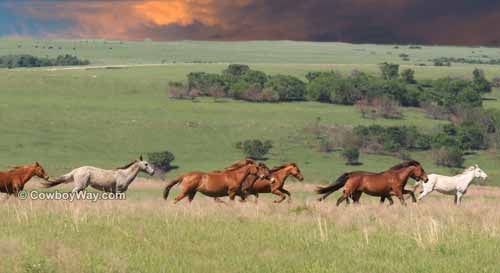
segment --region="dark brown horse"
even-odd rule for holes
[[[303,181],[304,178],[298,166],[294,163],[288,163],[281,166],[275,167],[270,170],[270,178],[262,178],[258,179],[254,182],[252,187],[248,191],[248,193],[253,194],[256,198],[256,202],[259,196],[259,193],[271,193],[280,197],[281,198],[273,201],[275,203],[280,203],[285,200],[287,196],[291,201],[291,196],[290,192],[284,189],[284,184],[286,180],[289,176],[293,176],[300,181]]]
[[[262,168],[258,168],[258,165],[252,159],[246,159],[242,162],[238,162],[223,170],[206,173],[197,171],[182,175],[176,178],[165,186],[163,196],[166,200],[172,187],[180,183],[181,185],[181,192],[175,199],[174,203],[177,203],[187,196],[190,203],[198,191],[207,196],[216,198],[220,197],[229,196],[230,200],[234,200],[236,195],[245,196],[245,194],[242,190],[242,184],[248,176],[254,176],[256,180],[259,177],[264,177],[269,174],[267,169],[267,175]]]
[[[23,166],[18,166],[6,172],[0,172],[0,192],[6,193],[12,195],[16,195],[23,190],[25,185],[33,176],[37,176],[41,178],[46,180],[49,178],[47,174],[41,165],[37,161],[31,165]]]
[[[386,171],[380,173],[358,172],[345,173],[338,178],[332,185],[325,187],[321,187],[317,189],[317,194],[324,194],[318,201],[322,201],[331,194],[344,186],[344,190],[342,195],[337,201],[337,206],[341,204],[344,200],[348,203],[348,198],[352,198],[354,202],[358,202],[363,192],[373,196],[378,196],[384,198],[390,198],[389,201],[392,201],[391,195],[397,196],[403,205],[406,205],[403,194],[408,192],[404,188],[410,177],[416,180],[421,180],[428,181],[427,175],[419,162],[413,160],[404,162],[393,167]]]

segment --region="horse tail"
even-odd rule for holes
[[[338,177],[336,181],[330,185],[325,187],[319,187],[316,189],[316,193],[321,194],[325,194],[324,196],[319,199],[319,201],[320,201],[324,200],[327,196],[343,187],[346,183],[350,175],[350,173],[345,173]]]
[[[169,193],[171,189],[171,188],[180,183],[181,183],[184,177],[182,176],[180,176],[178,177],[169,183],[168,183],[163,192],[163,197],[166,201],[167,200]]]
[[[74,171],[73,171],[69,173],[61,176],[58,178],[54,179],[50,179],[42,183],[42,186],[45,188],[50,188],[59,185],[59,184],[72,182],[74,178]]]

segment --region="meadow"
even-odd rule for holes
[[[361,206],[334,207],[335,194],[326,203],[317,203],[312,192],[316,184],[329,182],[344,172],[356,169],[375,171],[386,169],[400,161],[397,157],[361,154],[362,166],[346,166],[339,150],[324,154],[318,151],[316,140],[304,130],[319,118],[322,125],[416,125],[421,131],[431,132],[447,122],[429,119],[419,108],[403,108],[403,120],[363,119],[355,107],[306,102],[288,103],[250,103],[226,99],[217,102],[208,97],[194,101],[169,99],[167,93],[168,81],[185,79],[186,74],[193,71],[220,72],[230,63],[244,63],[270,74],[289,74],[304,78],[306,72],[334,70],[346,74],[355,69],[377,74],[380,62],[395,62],[415,70],[417,80],[450,76],[469,76],[475,67],[483,69],[488,79],[500,75],[500,66],[455,64],[450,67],[433,67],[428,60],[437,57],[500,58],[498,48],[444,47],[423,46],[419,49],[410,49],[408,45],[354,45],[338,43],[266,42],[219,43],[186,41],[169,43],[90,40],[56,40],[0,39],[0,55],[25,53],[52,57],[62,54],[73,54],[91,61],[91,67],[62,68],[0,69],[0,168],[39,161],[53,177],[84,164],[109,168],[121,166],[148,152],[168,150],[174,153],[176,169],[166,174],[167,180],[186,171],[219,169],[244,156],[234,145],[238,141],[254,138],[273,140],[274,146],[266,163],[271,166],[291,161],[298,163],[305,177],[305,185],[288,181],[294,201],[277,206],[271,203],[272,197],[264,197],[257,205],[251,202],[220,205],[198,195],[192,205],[184,203],[176,206],[160,198],[164,181],[141,179],[129,189],[126,201],[77,202],[0,199],[0,272],[351,272],[497,272],[500,249],[499,190],[495,187],[472,186],[460,208],[453,207],[451,198],[433,195],[417,205],[384,207],[375,198],[363,197]],[[465,165],[478,164],[489,174],[488,186],[500,186],[499,157],[494,149],[467,155]],[[413,152],[411,156],[422,162],[428,173],[455,174],[458,170],[435,166],[429,152]],[[484,104],[488,108],[500,108],[500,90],[495,89]],[[401,61],[400,53],[410,54],[410,61]],[[33,180],[27,190],[40,188]]]

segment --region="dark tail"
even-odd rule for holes
[[[167,200],[169,193],[172,187],[176,185],[177,184],[181,183],[183,179],[183,176],[179,176],[181,177],[178,177],[169,183],[168,183],[163,192],[163,197],[166,201]]]
[[[316,193],[320,194],[324,194],[325,195],[318,199],[319,201],[323,201],[327,197],[334,192],[338,190],[344,186],[349,177],[350,173],[345,173],[339,177],[334,183],[328,186],[324,187],[319,187],[316,189]]]
[[[54,179],[50,179],[46,181],[42,182],[42,187],[46,188],[50,188],[56,186],[60,184],[72,182],[73,180],[73,172],[70,172],[70,173],[63,175],[58,178]]]

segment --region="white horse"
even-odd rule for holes
[[[421,183],[423,190],[417,199],[420,200],[434,190],[444,194],[455,195],[455,204],[459,205],[461,201],[462,196],[466,193],[470,185],[475,178],[480,178],[485,180],[489,177],[484,171],[480,169],[478,165],[475,165],[468,168],[461,174],[452,177],[434,174],[430,174],[428,177],[429,179],[427,183],[418,182],[415,188]]]
[[[126,166],[112,170],[107,170],[89,166],[80,167],[56,179],[50,179],[42,184],[44,187],[49,188],[64,183],[74,182],[75,186],[71,192],[76,193],[84,190],[89,186],[102,191],[117,193],[125,192],[136,177],[140,171],[148,173],[150,175],[154,175],[154,168],[140,156],[139,160],[136,160]]]

